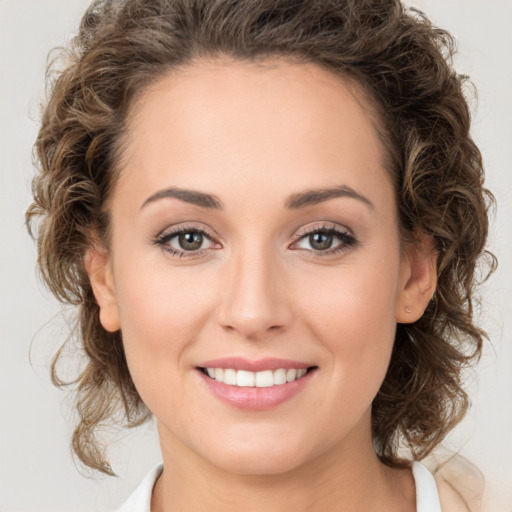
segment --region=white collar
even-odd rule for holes
[[[411,466],[415,483],[416,491],[416,512],[442,512],[441,509],[437,487],[434,477],[426,467],[419,462],[413,462]],[[150,512],[152,491],[155,484],[163,469],[163,465],[161,464],[151,470],[135,490],[129,498],[116,512]]]
[[[436,483],[434,477],[426,467],[419,462],[413,462],[411,466],[415,482],[416,492],[416,508],[417,512],[442,512]]]

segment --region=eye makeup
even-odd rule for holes
[[[222,245],[215,239],[214,235],[203,227],[190,224],[182,224],[167,229],[158,234],[152,242],[153,245],[158,247],[173,257],[180,258],[200,258],[210,255],[212,251],[221,249]],[[317,258],[332,256],[342,253],[357,245],[358,241],[348,230],[331,223],[314,224],[299,230],[295,236],[293,242],[287,247],[291,250],[310,253]]]

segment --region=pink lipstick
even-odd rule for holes
[[[310,381],[317,367],[313,364],[297,361],[273,358],[253,360],[237,357],[231,357],[206,361],[197,366],[199,375],[212,393],[223,402],[240,409],[253,410],[253,411],[266,410],[273,408],[297,395]]]

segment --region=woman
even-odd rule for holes
[[[29,225],[39,217],[37,236],[41,274],[57,297],[80,306],[79,321],[87,365],[76,381],[80,421],[73,435],[75,453],[86,466],[113,474],[95,435],[103,423],[115,421],[134,426],[155,415],[164,463],[148,477],[121,510],[338,510],[468,510],[463,499],[444,482],[436,482],[419,460],[431,452],[463,416],[469,403],[461,384],[461,370],[480,354],[484,333],[471,319],[476,265],[485,253],[490,195],[484,188],[481,155],[469,135],[469,113],[462,91],[463,81],[446,62],[453,48],[450,36],[395,1],[118,1],[96,1],[84,17],[68,63],[55,82],[36,145],[41,170],[34,182],[34,202],[27,214]]]

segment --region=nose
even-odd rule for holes
[[[240,253],[229,264],[228,276],[225,282],[225,288],[222,292],[222,301],[218,311],[218,322],[226,330],[237,333],[245,339],[254,341],[264,339],[270,332],[283,331],[289,326],[292,316],[282,269],[271,255],[262,251],[248,250]]]

